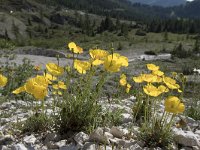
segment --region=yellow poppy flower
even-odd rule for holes
[[[68,45],[68,46],[71,52],[72,51],[74,53],[78,54],[83,53],[83,49],[75,44],[74,42],[70,42]]]
[[[55,91],[54,90],[53,95],[62,95],[62,92],[60,91]]]
[[[119,81],[121,86],[125,86],[127,84],[126,75],[124,74],[123,73],[120,77],[120,81]]]
[[[164,74],[165,73],[159,70],[154,70],[156,71],[152,71],[152,74],[159,76],[163,76]]]
[[[146,85],[143,89],[146,94],[150,96],[156,97],[160,95],[162,92],[159,90],[157,90],[159,89],[151,84],[147,84],[149,85]]]
[[[109,55],[109,53],[107,51],[99,49],[93,49],[95,50],[90,50],[89,53],[92,59],[91,61],[93,66],[97,66],[103,64],[104,62],[105,57]]]
[[[92,64],[93,66],[97,66],[103,64],[105,62],[103,60],[95,59],[97,60],[92,60]]]
[[[167,86],[168,88],[173,89],[179,89],[180,87],[177,83],[176,85],[176,80],[173,79],[169,77],[163,77],[163,81]]]
[[[6,77],[1,74],[0,75],[0,87],[4,87],[6,85],[8,81],[7,77]]]
[[[128,84],[126,86],[126,93],[129,93],[131,86],[132,85]]]
[[[157,76],[152,74],[144,74],[142,75],[143,81],[150,83],[157,82]]]
[[[36,99],[40,99],[43,100],[47,94],[48,82],[48,80],[43,76],[37,76],[34,78],[32,78],[28,80],[24,86],[26,92],[33,95]]]
[[[157,76],[157,78],[156,82],[159,83],[163,82],[163,78],[159,76]]]
[[[92,59],[97,60],[95,59],[101,60],[105,58],[105,57],[109,55],[109,52],[108,52],[104,50],[98,49],[93,49],[95,50],[90,50],[89,53]]]
[[[121,55],[117,53],[113,53],[115,54],[109,55],[105,58],[104,64],[104,68],[108,71],[111,72],[111,73],[120,71],[120,68],[123,66],[127,67],[128,65],[128,58],[124,56],[119,56]]]
[[[43,74],[46,79],[50,85],[51,84],[53,83],[50,81],[55,81],[57,78],[54,76],[48,73],[45,73]]]
[[[54,84],[53,87],[55,89],[67,89],[66,85],[63,83],[65,82],[59,81],[58,84]]]
[[[34,97],[39,100],[44,100],[45,96],[46,98],[47,92],[47,88],[45,88],[45,87],[40,85],[36,85],[35,88],[31,94],[33,94]]]
[[[163,93],[165,93],[169,92],[169,89],[163,85],[161,85],[158,87],[159,88],[157,89]]]
[[[169,96],[165,101],[164,106],[165,104],[165,111],[176,114],[181,113],[185,110],[185,108],[184,104],[180,102],[179,98],[174,96]]]
[[[63,74],[64,72],[64,68],[61,67],[54,63],[50,63],[46,64],[46,67],[49,72],[53,75],[55,76],[59,76]]]
[[[81,74],[85,74],[87,70],[89,70],[91,68],[91,64],[89,62],[85,61],[81,61],[76,59],[74,62],[74,68]]]
[[[157,66],[153,64],[147,64],[147,66],[148,70],[155,71],[159,70],[159,66]]]
[[[128,65],[128,58],[124,56],[120,56],[119,59],[120,63],[121,61],[121,66],[127,67]]]
[[[141,75],[137,77],[133,77],[133,81],[137,83],[141,83],[145,80],[143,80],[143,76]]]

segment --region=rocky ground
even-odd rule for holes
[[[70,150],[77,150],[81,149],[86,150],[113,150],[111,149],[120,150],[140,150],[147,149],[142,141],[137,141],[137,136],[139,132],[139,127],[134,124],[132,118],[132,107],[135,102],[135,97],[130,97],[130,98],[118,101],[112,101],[112,103],[108,103],[108,100],[102,99],[99,103],[104,107],[101,107],[112,112],[119,109],[123,110],[121,122],[119,126],[103,127],[97,128],[94,132],[89,135],[83,132],[76,133],[72,134],[70,138],[66,138],[55,132],[50,133],[36,134],[33,133],[21,135],[19,129],[13,128],[13,124],[21,121],[25,121],[33,112],[28,107],[30,106],[30,102],[19,100],[10,100],[3,102],[0,106],[0,150],[45,150],[49,149]],[[200,150],[200,120],[195,120],[191,118],[185,117],[187,125],[184,129],[173,127],[174,139],[174,143],[173,150],[180,149],[177,147],[181,147],[182,150]],[[52,54],[52,51],[47,51],[42,55],[38,56],[36,50],[32,51],[29,47],[28,51],[16,51],[16,59],[10,60],[18,64],[22,63],[23,58],[25,57],[31,60],[34,65],[41,65],[44,67],[47,62],[57,62],[56,58],[48,55],[49,53]],[[170,58],[169,53],[165,55],[154,56],[140,55],[130,55],[129,61],[142,60],[168,59]],[[63,66],[71,62],[71,60],[64,58],[60,58],[60,64]],[[45,102],[46,106],[48,106],[53,102],[53,99],[49,97]],[[0,60],[3,64],[7,61],[7,58],[2,57]],[[47,114],[49,115],[53,112],[51,108],[48,107]],[[162,112],[164,107],[163,105],[160,105],[160,111]],[[153,148],[159,150],[162,148]],[[40,55],[40,48],[38,52]],[[38,101],[33,103],[39,103]],[[60,54],[62,57],[63,53]]]
[[[32,133],[23,135],[20,135],[18,130],[13,128],[12,124],[17,122],[26,120],[29,115],[33,114],[31,110],[24,109],[29,103],[21,100],[15,101],[4,102],[0,107],[0,113],[2,117],[0,119],[0,150],[46,150],[50,149],[67,150],[77,150],[81,149],[86,150],[113,150],[111,149],[120,150],[141,150],[145,149],[148,150],[148,148],[144,147],[144,143],[137,140],[137,136],[139,132],[139,128],[133,124],[132,116],[132,112],[131,108],[135,101],[135,97],[130,97],[130,98],[118,101],[113,101],[112,103],[108,103],[105,99],[98,102],[103,106],[103,108],[112,112],[118,109],[123,109],[121,124],[119,126],[105,127],[101,127],[97,128],[94,132],[89,135],[83,132],[76,133],[72,134],[70,138],[65,138],[59,134],[54,132],[52,133],[36,134]],[[187,122],[187,126],[184,130],[179,128],[173,127],[174,139],[175,143],[173,147],[174,150],[178,149],[177,146],[181,146],[183,150],[200,150],[200,121],[196,121],[190,118],[186,117]],[[49,99],[45,102],[46,106],[50,105],[53,101],[52,98],[47,98]],[[50,115],[53,111],[49,108],[46,113]],[[161,111],[163,111],[163,105],[161,105]],[[154,148],[155,150],[159,150],[162,148]]]

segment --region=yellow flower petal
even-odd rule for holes
[[[46,67],[49,72],[53,75],[55,76],[59,76],[63,74],[64,72],[64,68],[61,67],[54,63],[50,63],[46,64]]]
[[[154,71],[159,70],[159,66],[157,66],[153,64],[147,64],[147,68],[152,71]]]
[[[4,87],[6,85],[8,81],[7,77],[6,77],[1,74],[0,75],[0,87]]]
[[[18,88],[11,93],[16,94],[18,94],[22,92],[25,92],[25,90],[24,86],[22,86]]]
[[[91,68],[91,64],[89,62],[85,61],[81,61],[76,59],[74,62],[74,68],[81,74],[85,74],[87,70],[89,70]]]
[[[142,83],[143,81],[143,77],[141,75],[137,77],[133,77],[133,81],[137,83]]]
[[[162,92],[159,90],[158,89],[158,88],[150,84],[148,85],[146,85],[143,89],[144,91],[147,95],[155,97],[159,96]]]

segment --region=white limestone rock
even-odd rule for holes
[[[89,140],[89,136],[83,132],[80,132],[75,135],[74,139],[79,145],[83,146],[84,143]]]
[[[108,138],[104,133],[103,129],[101,128],[97,128],[94,132],[90,134],[89,141],[92,142],[96,142],[105,144],[109,144],[109,139]]]
[[[114,137],[121,138],[123,137],[125,133],[124,133],[123,129],[121,129],[117,127],[113,126],[110,131],[110,132]]]
[[[188,147],[197,146],[200,148],[200,144],[199,140],[200,140],[198,136],[199,135],[197,135],[190,131],[184,131],[180,129],[175,128],[173,129],[174,135],[174,140],[178,143],[184,146],[190,146]]]
[[[31,136],[25,136],[23,140],[26,144],[35,144],[36,140],[35,136],[33,135],[29,135]]]
[[[143,148],[139,145],[136,143],[136,144],[131,146],[130,149],[131,150],[143,150]]]
[[[56,142],[60,141],[61,137],[60,134],[56,133],[50,133],[48,134],[47,134],[45,139],[44,142],[46,144],[51,141]]]
[[[96,147],[95,143],[87,142],[84,146],[82,150],[96,150],[97,146]]]
[[[124,124],[125,123],[132,122],[132,118],[133,118],[131,114],[127,113],[123,113],[122,115],[121,113],[122,119],[122,123]]]
[[[17,144],[12,146],[11,150],[28,150],[24,145],[24,144],[19,143]]]

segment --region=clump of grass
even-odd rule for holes
[[[53,120],[50,117],[43,113],[38,113],[34,114],[33,116],[31,116],[26,120],[21,129],[23,133],[33,133],[33,132],[35,133],[48,131],[48,130],[52,129]]]

